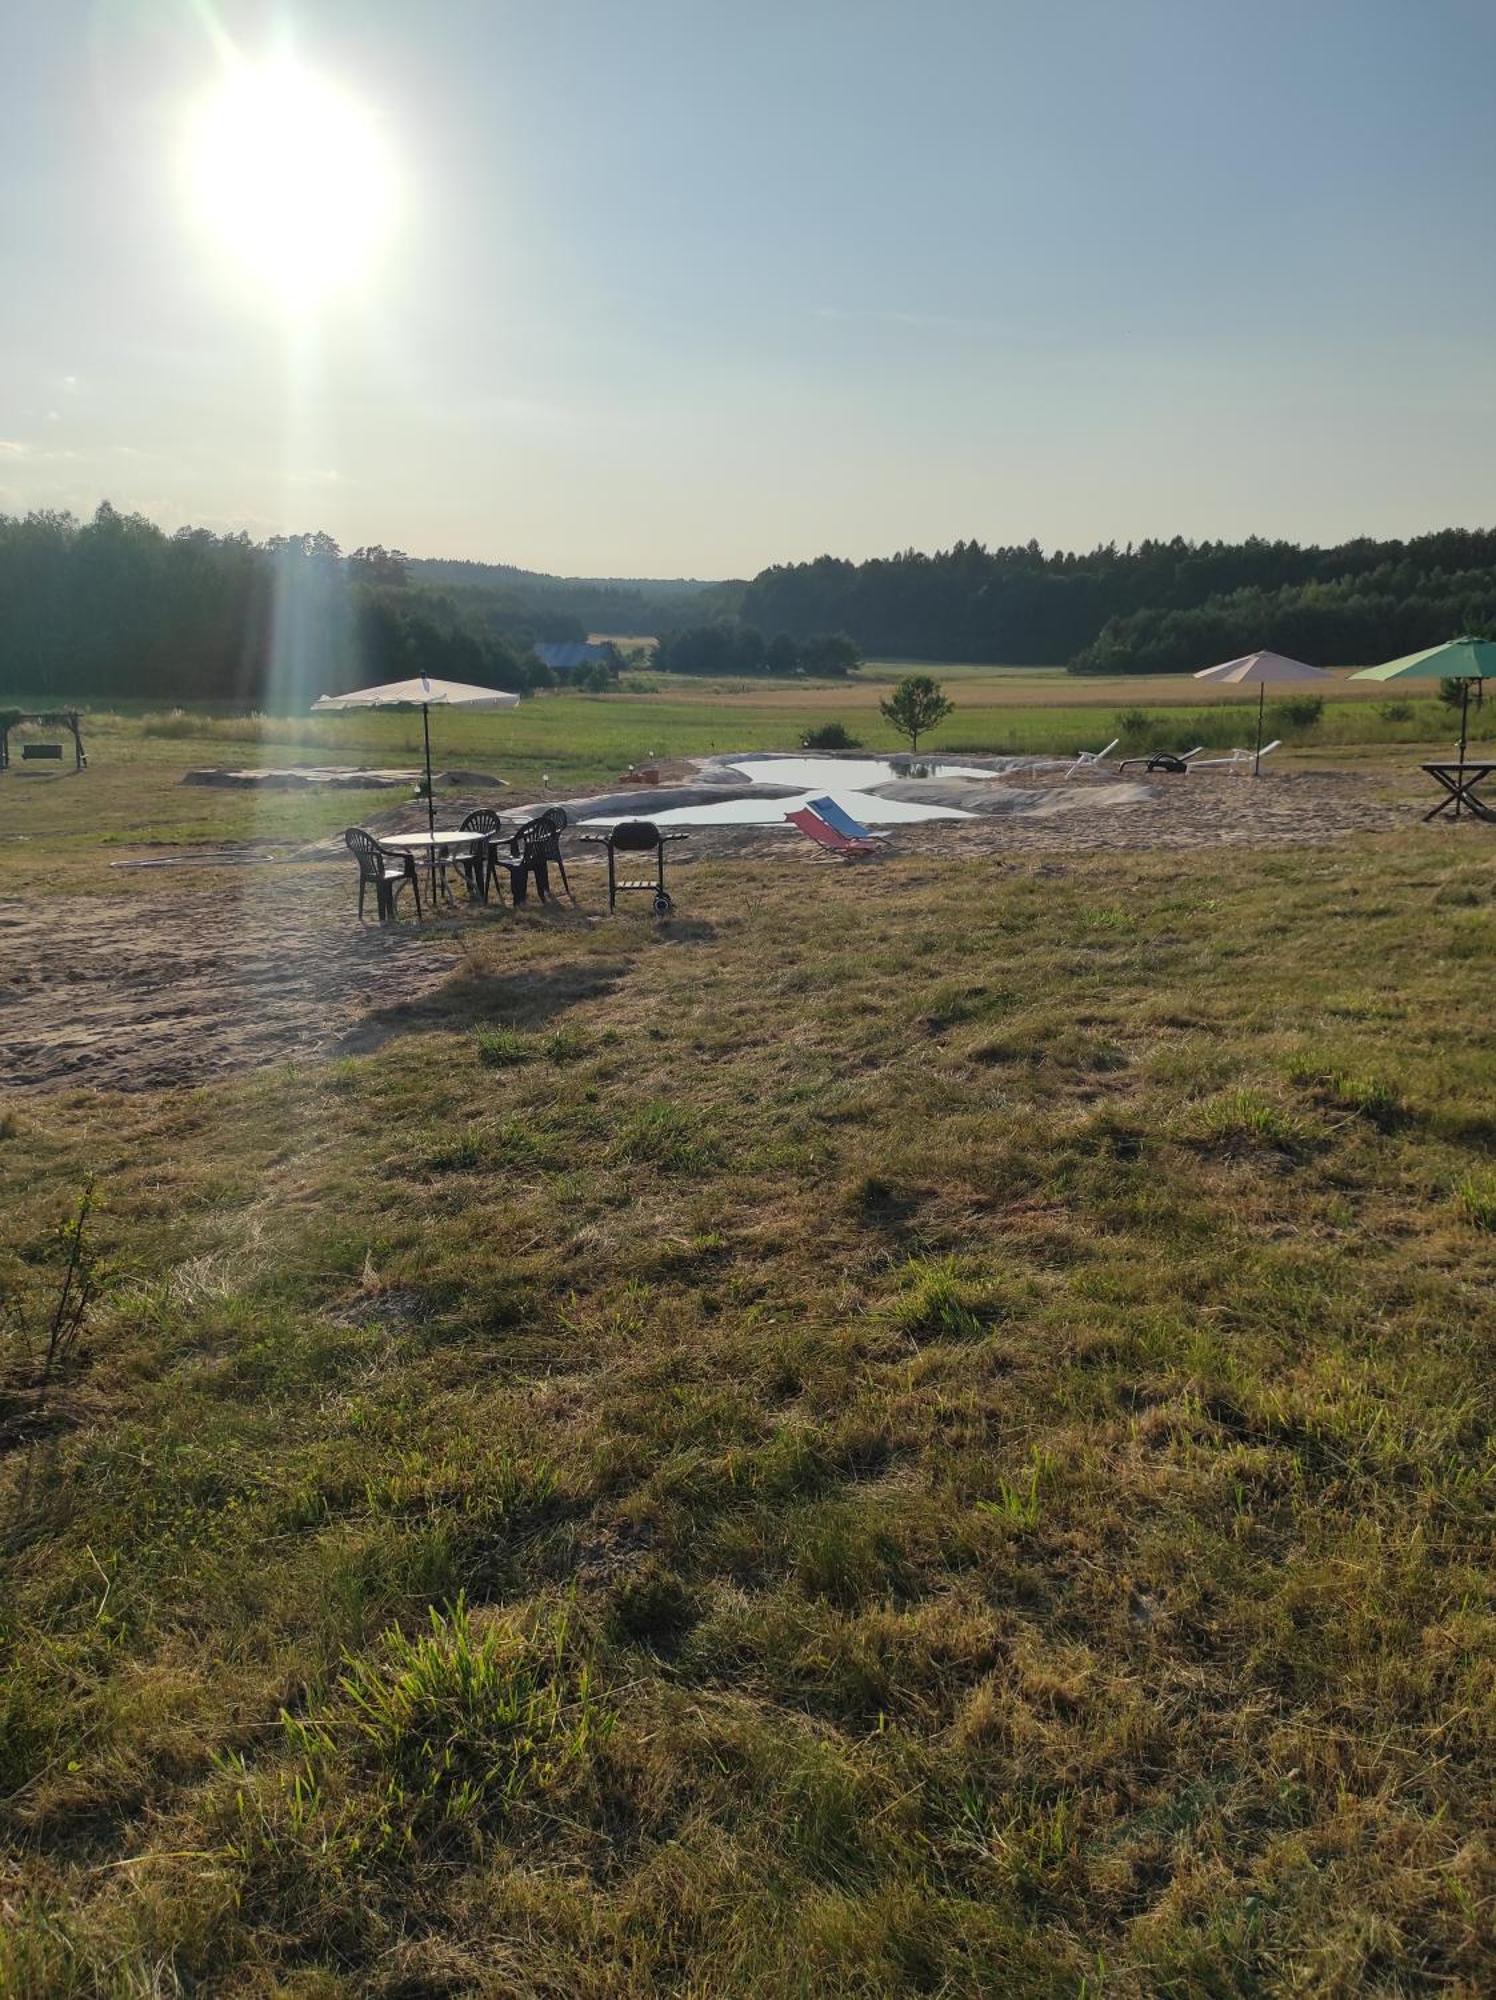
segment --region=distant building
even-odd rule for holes
[[[601,645],[585,642],[547,642],[534,644],[533,651],[543,664],[557,674],[565,676],[583,667],[604,662],[607,657],[606,649]]]

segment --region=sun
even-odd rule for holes
[[[238,62],[217,89],[192,109],[188,123],[185,169],[191,203],[201,224],[222,254],[267,293],[294,308],[354,287],[369,275],[393,219],[396,191],[393,162],[374,116],[354,96],[288,59],[257,66]]]

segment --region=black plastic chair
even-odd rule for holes
[[[560,844],[560,836],[570,822],[564,807],[554,806],[546,809],[531,825],[535,830],[533,838],[537,852],[543,861],[554,862],[559,873],[565,893],[575,904],[575,897],[570,888]]]
[[[480,808],[470,812],[459,822],[459,831],[483,834],[488,837],[476,855],[457,855],[454,864],[464,878],[470,897],[487,902],[489,885],[494,872],[492,836],[497,834],[501,825],[501,815],[493,808]]]
[[[617,894],[637,891],[652,894],[654,915],[666,917],[674,910],[674,903],[665,886],[665,849],[670,842],[688,839],[688,834],[662,831],[653,823],[645,821],[625,821],[600,834],[581,836],[585,840],[607,848],[609,912],[614,913]],[[655,876],[643,879],[620,879],[617,872],[617,855],[622,854],[649,854],[656,855]]]
[[[555,863],[567,896],[574,902],[560,847],[560,835],[570,822],[563,807],[548,808],[518,828],[509,843],[509,856],[493,853],[493,865],[508,869],[513,901],[517,904],[525,902],[528,880],[534,880],[538,896],[543,902],[550,897],[548,865]]]
[[[373,835],[360,827],[345,830],[345,844],[359,862],[358,920],[363,921],[366,889],[371,883],[375,888],[378,916],[381,924],[394,920],[396,899],[407,882],[413,890],[418,921],[422,920],[422,913],[418,873],[413,855],[384,848]]]

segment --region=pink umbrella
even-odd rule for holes
[[[1259,684],[1259,708],[1256,747],[1254,755],[1254,776],[1260,771],[1266,685],[1330,680],[1334,677],[1314,666],[1270,651],[1258,651],[1198,672],[1193,677],[1219,684]]]

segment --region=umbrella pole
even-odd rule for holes
[[[1260,761],[1262,745],[1265,695],[1265,684],[1261,684],[1259,688],[1259,711],[1257,729],[1256,749],[1254,759],[1254,777],[1260,776]]]
[[[428,874],[429,892],[433,913],[435,909],[436,885],[436,868],[434,838],[435,826],[434,803],[429,730],[429,705],[422,703],[426,798],[428,817],[428,833],[433,837],[428,850]]]

